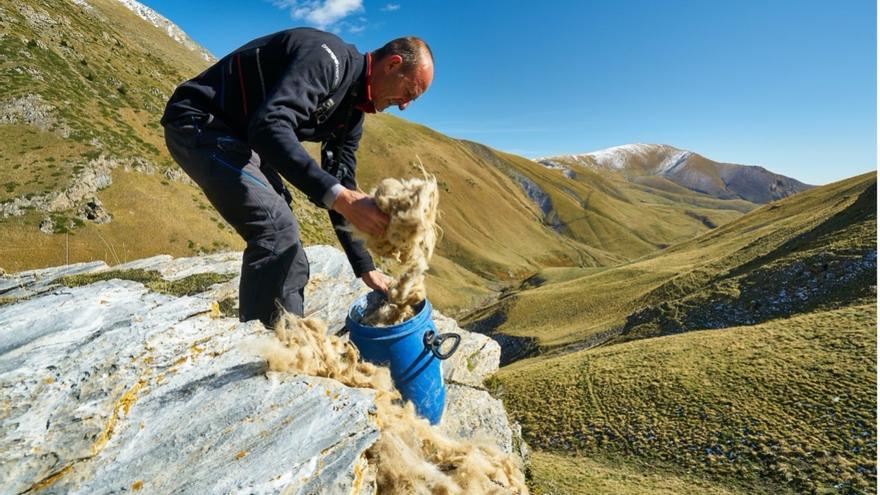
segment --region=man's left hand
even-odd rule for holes
[[[389,279],[381,272],[377,270],[373,270],[363,274],[361,276],[362,281],[369,287],[374,290],[387,294],[388,289]]]

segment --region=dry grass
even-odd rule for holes
[[[653,462],[677,466],[693,474],[727,484],[778,485],[785,493],[853,493],[876,490],[876,315],[873,303],[774,321],[750,327],[741,327],[636,341],[548,359],[539,359],[515,364],[499,374],[509,412],[522,423],[527,441],[537,448],[578,452],[583,456],[613,455],[625,462]],[[547,484],[555,482],[552,470],[539,471],[548,475]]]
[[[752,495],[774,493],[767,487],[750,487],[746,488],[730,487],[670,468],[665,469],[656,463],[622,462],[618,459],[613,460],[599,457],[585,457],[562,453],[535,452],[531,458],[532,490],[533,495],[645,495]]]

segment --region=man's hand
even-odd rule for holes
[[[387,227],[389,220],[388,215],[379,210],[372,197],[363,193],[345,188],[341,191],[332,205],[332,209],[339,213],[355,227],[360,230],[374,236],[381,236]]]
[[[361,276],[362,281],[369,287],[374,290],[387,294],[389,280],[384,274],[377,270],[373,270],[363,274]]]

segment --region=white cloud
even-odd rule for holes
[[[381,8],[381,11],[386,12],[390,12],[398,10],[402,7],[398,4],[397,4],[390,3],[385,5],[385,6]]]
[[[364,10],[362,0],[272,0],[273,4],[280,8],[289,9],[291,17],[296,20],[301,20],[311,25],[324,29],[334,24],[350,15]]]

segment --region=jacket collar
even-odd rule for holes
[[[376,113],[376,109],[372,98],[370,86],[371,79],[372,59],[371,53],[367,53],[365,56],[365,65],[363,77],[363,85],[358,96],[355,104],[355,108],[366,113]]]

